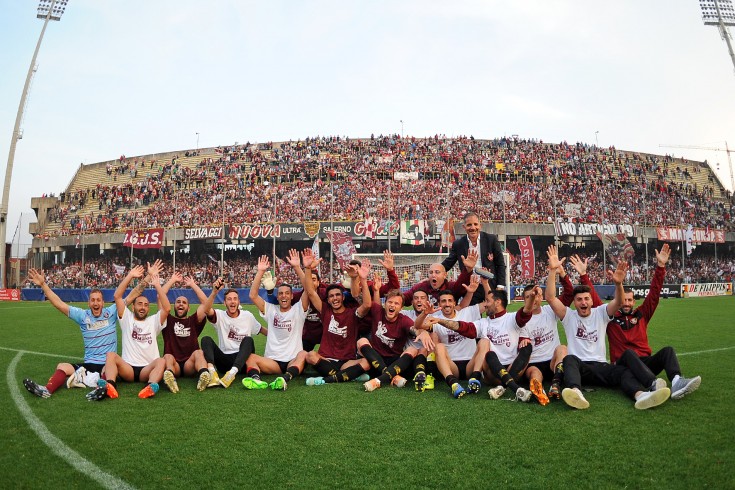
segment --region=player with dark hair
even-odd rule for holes
[[[242,370],[248,358],[255,350],[252,336],[260,333],[267,336],[269,331],[257,321],[252,313],[240,309],[240,302],[238,290],[230,288],[225,292],[224,297],[225,310],[210,308],[207,313],[208,320],[213,324],[218,336],[217,344],[210,336],[202,337],[201,344],[211,378],[208,388],[219,385],[228,388],[234,380],[238,372]],[[267,388],[267,383],[261,380],[257,374],[253,376],[253,386],[261,389]],[[221,379],[217,371],[227,371]]]
[[[323,324],[322,341],[318,352],[307,352],[306,362],[314,367],[321,376],[306,379],[306,383],[311,386],[352,380],[371,368],[366,358],[356,359],[356,345],[359,327],[358,320],[365,317],[369,312],[372,301],[367,281],[371,265],[366,259],[358,270],[358,275],[362,285],[362,305],[348,308],[344,304],[343,287],[333,284],[327,287],[325,303],[308,280],[303,284],[312,304],[319,313]],[[317,267],[321,259],[316,259],[310,249],[306,249],[301,253],[305,274],[309,275],[311,270]]]
[[[171,305],[161,286],[158,268],[149,266],[148,271],[153,285],[156,290],[160,307],[159,311],[149,316],[150,307],[149,301],[145,296],[139,295],[134,299],[132,311],[128,309],[123,295],[132,278],[142,278],[144,269],[140,266],[131,270],[118,287],[114,293],[117,309],[117,316],[120,324],[122,343],[122,355],[112,352],[107,352],[105,366],[105,380],[99,380],[97,389],[88,394],[88,399],[98,401],[106,397],[117,398],[116,384],[118,377],[127,382],[143,382],[147,384],[138,394],[139,399],[153,397],[158,391],[165,367],[165,361],[160,357],[157,340],[169,314]],[[139,291],[135,290],[131,294],[135,294]]]
[[[210,295],[206,296],[193,278],[189,277],[184,278],[178,273],[174,273],[162,288],[166,295],[174,284],[183,281],[196,295],[200,302],[196,312],[189,316],[189,302],[185,295],[176,298],[173,308],[173,312],[168,315],[162,333],[164,348],[164,358],[166,366],[163,376],[164,382],[171,392],[178,393],[179,389],[176,378],[180,376],[194,377],[198,375],[197,390],[201,391],[205,390],[211,380],[211,375],[207,367],[207,363],[203,352],[199,347],[198,339],[206,324],[206,312],[211,309],[217,294],[223,285],[222,277],[215,281]]]
[[[656,249],[655,254],[657,263],[648,294],[642,304],[636,309],[634,294],[631,289],[625,289],[621,307],[615,314],[613,320],[608,324],[607,331],[611,362],[627,367],[640,360],[656,375],[664,371],[671,382],[671,399],[680,399],[696,390],[701,382],[701,377],[686,378],[682,376],[676,352],[672,347],[665,347],[653,354],[648,341],[647,332],[648,325],[658,305],[665,274],[665,268],[670,256],[669,244],[664,244],[660,252]]]
[[[670,397],[670,389],[660,386],[653,374],[642,364],[628,368],[608,363],[606,359],[605,330],[612,316],[622,303],[623,289],[622,283],[627,269],[627,264],[621,260],[612,276],[615,287],[615,296],[611,302],[593,308],[589,286],[578,286],[574,289],[573,298],[575,310],[564,306],[556,296],[556,271],[563,263],[555,253],[549,253],[549,267],[545,295],[546,299],[556,315],[561,320],[565,330],[568,346],[568,355],[563,359],[564,381],[566,386],[562,392],[562,399],[570,406],[577,409],[589,409],[589,403],[581,392],[582,382],[604,386],[621,387],[624,393],[635,400],[635,409],[648,409],[664,403]]]
[[[275,390],[286,390],[288,382],[302,373],[305,363],[306,353],[302,348],[302,333],[309,304],[308,294],[303,294],[300,301],[294,304],[292,287],[288,284],[279,284],[276,288],[279,305],[275,306],[263,300],[258,294],[262,277],[271,265],[267,256],[261,256],[258,261],[257,272],[250,290],[249,296],[267,322],[269,334],[267,338],[264,355],[251,354],[247,361],[247,377],[243,379],[243,384],[247,389],[259,388],[258,383],[254,383],[254,375],[262,373],[279,375],[269,386]],[[297,251],[292,249],[289,253],[288,261],[303,282],[310,281],[299,265],[299,256]]]

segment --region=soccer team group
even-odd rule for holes
[[[535,283],[523,288],[523,308],[514,313],[507,313],[508,295],[496,278],[504,277],[505,262],[496,236],[482,232],[477,214],[470,212],[463,217],[466,235],[456,240],[444,262],[430,265],[428,277],[402,293],[389,250],[379,262],[388,277],[385,285],[368,261],[352,261],[342,284],[322,284],[318,272],[319,261],[310,250],[290,250],[287,261],[300,279],[304,291],[295,293],[290,284],[271,284],[269,258],[261,256],[249,296],[268,326],[263,327],[253,314],[241,308],[237,289],[224,291],[224,309],[212,308],[224,281],[217,279],[208,297],[193,279],[174,272],[165,284],[161,279],[162,262],[132,268],[114,293],[115,304],[106,307],[100,290],[91,290],[87,310],[65,304],[46,284],[43,271],[29,270],[29,276],[54,306],[80,326],[85,348],[83,364],[60,363],[45,386],[26,378],[23,383],[30,393],[47,399],[64,384],[70,388],[93,388],[86,397],[96,401],[118,397],[117,381],[146,383],[138,396],[145,399],[156,394],[162,381],[173,394],[179,392],[177,377],[197,377],[197,391],[218,386],[228,388],[241,372],[244,388],[282,390],[309,365],[321,376],[306,378],[306,385],[313,386],[357,380],[370,392],[387,385],[404,387],[411,378],[417,391],[434,388],[435,375],[444,379],[454,399],[480,392],[484,383],[492,400],[508,396],[545,405],[552,399],[560,399],[575,409],[590,407],[582,391],[583,384],[619,388],[634,401],[635,409],[647,409],[688,394],[699,388],[701,377],[683,377],[674,348],[666,347],[653,354],[646,331],[657,306],[670,251],[666,243],[656,254],[656,265],[649,294],[637,309],[633,293],[622,288],[628,264],[620,261],[611,276],[616,289],[613,301],[603,304],[586,274],[587,262],[574,255],[568,260],[580,277],[580,285],[573,286],[555,246],[548,247],[548,274],[545,291]],[[192,289],[201,303],[191,316],[188,299],[182,295],[171,305],[166,293],[179,282]],[[142,294],[149,285],[157,290],[158,312],[149,316],[149,300]],[[267,336],[263,355],[256,354],[253,335]],[[199,338],[208,319],[213,325],[218,338]],[[460,273],[455,282],[447,281],[447,271],[458,262]],[[568,344],[561,344],[556,321],[561,320]],[[258,294],[263,284],[273,289],[265,300]],[[117,353],[117,323],[122,337],[121,355]],[[159,356],[158,335],[164,339],[164,357]],[[557,298],[557,274],[564,291]],[[269,384],[260,375],[277,375]],[[125,296],[134,278],[140,282]],[[670,384],[656,375],[665,371]]]

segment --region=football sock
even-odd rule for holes
[[[381,373],[384,373],[386,369],[386,365],[384,360],[376,350],[371,346],[366,344],[360,348],[360,352],[363,356],[371,365],[374,369]]]
[[[451,388],[453,384],[458,383],[459,381],[458,377],[455,376],[451,374],[445,378],[445,381],[450,388]]]
[[[519,387],[507,370],[503,367],[498,358],[496,352],[491,351],[486,354],[485,359],[494,376],[501,380],[502,384],[515,392]]]
[[[333,364],[325,359],[320,359],[315,366],[315,370],[323,377],[333,376],[338,372],[333,366]]]
[[[482,375],[480,371],[473,371],[470,376],[470,378],[474,378],[478,380],[481,380]]]
[[[199,370],[197,374],[200,376],[201,376],[201,374],[208,371],[208,369],[207,368],[203,368]]]
[[[359,364],[357,364],[341,370],[335,374],[324,378],[326,383],[334,383],[350,381],[365,372],[364,368]]]
[[[552,384],[556,384],[561,385],[563,381],[564,373],[563,366],[563,362],[559,362],[556,366],[554,370],[554,372],[552,380]]]
[[[529,344],[519,349],[517,356],[511,364],[508,370],[511,376],[515,379],[520,379],[520,374],[527,366],[529,362],[532,351],[532,346],[529,342]]]
[[[426,369],[427,359],[426,361],[426,356],[422,354],[419,354],[414,358],[413,365],[414,372],[425,371]]]
[[[255,379],[260,380],[260,371],[256,368],[248,368],[247,373],[246,371],[246,376]]]
[[[54,393],[58,388],[64,384],[67,378],[66,374],[63,370],[57,369],[54,373],[50,378],[46,385],[47,390],[51,393]]]
[[[402,373],[412,364],[413,358],[410,354],[404,354],[389,367],[388,367],[384,373],[377,378],[381,381],[381,384],[385,384],[389,383],[392,378]]]
[[[299,368],[295,366],[289,366],[283,376],[287,383],[296,377],[299,376],[300,372]]]

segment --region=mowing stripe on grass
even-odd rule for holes
[[[40,419],[34,415],[30,407],[24,399],[17,385],[16,378],[16,367],[25,351],[19,351],[8,366],[6,379],[11,396],[19,411],[30,427],[47,447],[59,457],[80,472],[94,480],[105,488],[114,489],[131,489],[135,488],[116,477],[105,472],[94,464],[72,449],[50,432]]]
[[[49,353],[40,352],[9,348],[0,346],[0,350],[5,350],[19,353],[24,354],[24,353],[44,356],[51,357],[55,357],[67,359],[82,359],[81,357],[75,356],[61,355]]]
[[[683,353],[679,353],[676,355],[681,356],[695,355],[715,352],[724,351],[735,349],[735,346],[731,346],[729,347],[728,347],[712,349],[697,351]]]

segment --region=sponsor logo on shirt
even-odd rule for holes
[[[387,346],[392,348],[395,340],[391,338],[386,336],[387,332],[387,328],[386,328],[381,320],[378,324],[376,331],[376,337],[382,341]]]
[[[545,343],[552,342],[554,338],[554,333],[550,331],[544,331],[544,329],[536,329],[531,331],[531,337],[533,338],[534,346],[535,347]]]
[[[506,333],[501,333],[499,329],[495,328],[490,328],[487,334],[487,336],[493,345],[505,345],[506,347],[510,347],[511,343],[509,335]]]
[[[131,336],[133,340],[138,341],[136,342],[143,343],[152,344],[153,339],[151,333],[143,333],[142,329],[134,324]]]
[[[598,341],[598,330],[587,331],[585,326],[580,320],[577,327],[575,337],[582,340],[594,343]]]
[[[290,319],[286,319],[280,318],[278,315],[274,317],[274,328],[279,329],[288,330],[286,331],[290,333],[292,329],[292,322]]]
[[[457,343],[461,341],[463,337],[463,336],[460,335],[455,333],[451,333],[447,335],[448,343],[451,344]]]
[[[237,342],[241,342],[246,335],[242,335],[237,332],[237,331],[230,328],[227,337],[228,340],[232,340]]]
[[[89,317],[85,319],[85,323],[87,330],[98,330],[104,328],[109,325],[109,319],[108,318],[97,320],[93,322]]]
[[[191,332],[190,328],[188,328],[184,325],[177,321],[174,325],[174,332],[176,336],[181,337],[189,337]]]
[[[335,335],[340,336],[347,339],[347,326],[341,327],[332,314],[328,327],[328,332]]]

